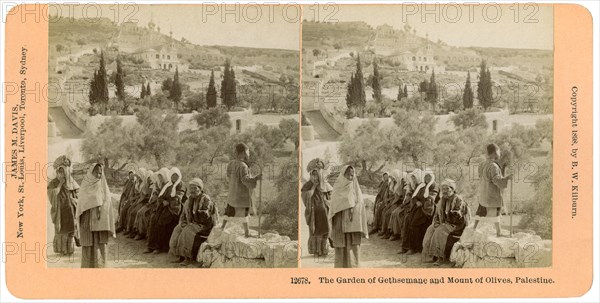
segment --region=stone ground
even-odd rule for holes
[[[110,238],[107,250],[107,268],[194,268],[200,267],[197,263],[185,267],[181,267],[178,263],[169,263],[168,253],[154,254],[142,254],[146,248],[146,244],[145,240],[136,240],[128,238],[119,233],[116,238]],[[76,246],[74,255],[68,257],[55,254],[49,245],[46,258],[48,268],[80,268],[81,262],[81,248]],[[54,234],[52,223],[50,223],[47,232],[48,243],[51,245]],[[253,216],[250,221],[250,225],[251,229],[258,230],[258,218]],[[47,219],[51,222],[50,215],[48,211]]]
[[[404,254],[396,254],[400,249],[400,241],[390,241],[386,239],[382,239],[377,235],[372,235],[367,239],[363,239],[360,249],[360,255],[361,267],[366,268],[428,268],[435,267],[430,263],[422,263],[423,256],[419,253],[408,256]],[[308,226],[304,220],[304,206],[302,203],[301,210],[301,226],[300,233],[301,263],[300,267],[309,268],[334,268],[334,256],[333,249],[330,249],[330,253],[325,257],[318,258],[309,254],[307,249],[301,249],[307,246],[309,235]],[[502,216],[502,223],[503,228],[508,229],[509,216]],[[449,268],[453,266],[448,263],[434,268]],[[515,216],[514,221],[514,225],[518,224],[520,216]]]

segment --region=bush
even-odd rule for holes
[[[552,239],[552,170],[552,157],[550,153],[545,164],[541,165],[538,172],[535,176],[533,182],[535,193],[533,197],[523,208],[524,214],[519,224],[520,228],[532,229],[540,236],[545,239]]]
[[[279,234],[287,236],[294,240],[298,240],[298,162],[298,158],[293,154],[281,169],[279,177],[275,180],[275,185],[277,189],[277,194],[275,198],[269,201],[262,211],[267,215],[263,222],[264,229],[271,230],[277,230]]]

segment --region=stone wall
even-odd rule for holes
[[[221,230],[220,227],[214,227],[206,242],[201,245],[197,256],[197,260],[202,267],[209,268],[297,268],[298,264],[298,241],[291,241],[289,237],[285,236],[281,236],[275,233],[267,233],[258,238],[255,232],[251,238],[245,238],[243,229],[237,224],[233,224],[230,222],[225,230]]]
[[[483,225],[475,231],[469,226],[463,233],[459,241],[453,246],[450,258],[450,261],[455,262],[455,267],[472,268],[509,268],[550,267],[552,264],[552,240],[543,240],[538,236],[531,233],[517,232],[511,237],[496,237],[496,233],[494,227],[490,224],[479,222]],[[503,234],[508,235],[508,231],[503,230]]]

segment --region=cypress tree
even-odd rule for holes
[[[473,107],[473,102],[474,94],[471,86],[470,73],[468,71],[467,78],[463,94],[463,107],[465,110]]]
[[[142,82],[141,88],[140,99],[143,99],[146,95],[146,91],[145,86]]]
[[[151,96],[150,82],[149,81],[146,87],[145,95],[147,96]]]
[[[407,98],[408,96],[407,90],[407,86],[405,84],[404,86],[403,93],[403,97]]]
[[[435,73],[434,69],[432,69],[432,73],[429,84],[427,90],[427,97],[428,101],[432,104],[432,108],[434,112],[435,112],[437,100],[438,96],[437,85],[435,78]]]
[[[491,76],[490,72],[485,60],[482,60],[480,67],[479,83],[477,90],[477,97],[481,106],[486,110],[492,105],[492,85]]]
[[[176,66],[176,71],[173,80],[172,86],[170,92],[170,98],[175,104],[177,111],[179,108],[179,103],[181,99],[182,95],[181,85],[180,82],[178,73],[178,69]]]
[[[352,74],[349,82],[348,83],[347,88],[346,103],[349,110],[350,110],[354,109],[356,105],[355,103],[354,84],[354,74]]]
[[[227,106],[227,95],[229,80],[230,64],[230,60],[226,59],[223,70],[223,77],[221,82],[220,95],[223,104]]]
[[[109,97],[108,89],[107,76],[103,51],[101,51],[100,65],[97,73],[95,79],[95,89],[94,96],[96,101],[100,106],[100,113],[105,114],[107,108]]]
[[[97,96],[96,98],[97,90],[96,82],[97,74],[97,70],[94,70],[94,74],[90,82],[90,86],[88,96],[89,102],[91,106],[93,106],[97,104]]]
[[[364,113],[364,108],[366,104],[366,96],[364,86],[364,79],[362,71],[362,67],[360,57],[358,54],[357,59],[357,68],[355,78],[354,76],[355,85],[354,87],[356,95],[356,105],[358,106],[359,112],[360,117],[362,118]]]
[[[373,77],[372,81],[373,95],[374,100],[378,103],[381,103],[383,99],[382,98],[381,85],[380,80],[380,76],[376,59],[374,59],[373,62]]]
[[[215,86],[214,75],[214,71],[211,71],[211,74],[207,91],[206,95],[207,105],[208,108],[216,107],[217,103],[217,94]]]
[[[401,82],[398,89],[397,100],[397,101],[401,101],[403,97],[403,86]]]
[[[124,101],[125,97],[124,77],[125,77],[122,67],[121,61],[119,57],[117,57],[117,67],[115,79],[115,83],[116,91],[115,93],[117,97],[120,101]]]

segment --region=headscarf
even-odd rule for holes
[[[135,174],[138,178],[136,184],[136,190],[137,192],[141,192],[146,182],[145,179],[146,173],[146,169],[144,168],[140,168]]]
[[[114,213],[110,196],[110,191],[107,183],[102,165],[94,162],[89,168],[81,186],[78,203],[76,209],[76,223],[79,224],[79,218],[85,211],[100,207],[100,219],[92,218],[91,231],[109,231],[112,233],[113,237],[116,236],[115,229],[115,222]],[[100,178],[95,177],[92,170],[99,165],[102,173]]]
[[[401,186],[402,184],[402,175],[400,170],[396,169],[395,169],[392,171],[393,179],[396,181],[392,189],[395,194],[399,194],[402,190]]]
[[[313,171],[317,171],[319,179],[319,182],[318,187],[320,192],[331,192],[333,188],[327,181],[326,178],[326,174],[325,163],[319,158],[315,158],[308,163],[307,168],[308,171],[311,176]]]
[[[160,192],[159,195],[160,197],[165,192],[168,187],[172,185],[171,191],[170,193],[170,197],[175,197],[176,195],[176,189],[179,184],[180,184],[182,177],[180,170],[176,167],[174,167],[169,170],[169,176],[168,180],[169,180],[163,187]],[[179,176],[178,180],[174,183],[172,181],[172,176],[175,174]]]
[[[424,171],[418,170],[418,172],[420,176],[416,176],[419,181],[419,183],[414,192],[412,197],[416,197],[421,188],[425,187],[424,193],[424,197],[427,198],[429,197],[429,191],[430,187],[435,181],[435,176],[433,172],[434,171],[428,170]],[[424,182],[424,178],[426,175],[430,175],[431,179],[427,184]]]
[[[141,192],[145,195],[151,193],[151,186],[154,181],[153,182],[152,177],[154,173],[150,170],[146,170],[143,176],[141,176],[143,180],[142,179]]]
[[[332,218],[336,213],[352,207],[359,203],[364,203],[362,193],[355,172],[352,180],[348,180],[344,175],[347,170],[353,166],[347,165],[343,167],[337,180],[333,187],[333,191],[331,205],[329,209],[328,218]]]
[[[447,186],[451,188],[455,191],[456,189],[456,182],[453,180],[449,178],[445,178],[447,179],[444,179],[441,185],[443,186]]]
[[[199,178],[193,178],[189,183],[189,185],[194,185],[200,188],[200,196],[202,196],[202,193],[204,189],[204,185],[202,180]],[[201,205],[200,205],[202,201],[199,198],[196,202],[196,199],[194,199],[194,203],[192,206],[191,204],[192,214],[194,214],[200,209]]]
[[[359,232],[366,238],[368,238],[368,231],[365,206],[361,190],[355,170],[351,181],[342,175],[351,167],[347,165],[340,171],[341,175],[336,182],[333,189],[332,200],[328,215],[328,219],[331,220],[334,216],[337,213],[350,208],[354,209],[351,221],[348,217],[349,213],[347,212],[343,213],[342,230],[344,233]]]
[[[65,185],[66,189],[71,190],[79,190],[80,186],[74,179],[72,176],[72,163],[70,159],[65,155],[61,155],[52,163],[57,175],[59,168],[62,167],[65,174]]]

